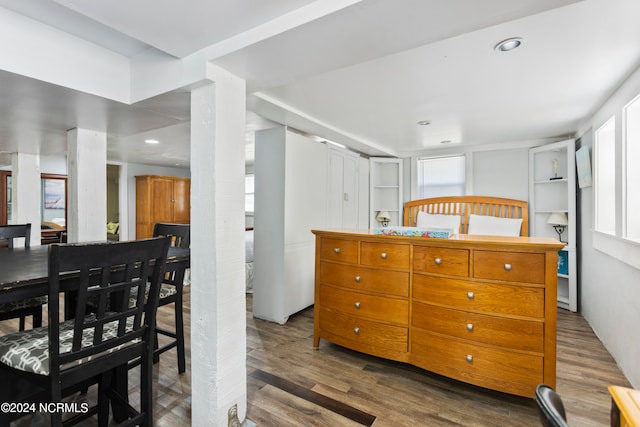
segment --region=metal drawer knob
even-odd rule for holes
[[[471,300],[474,299],[475,296],[473,291],[472,293],[471,291],[467,293],[467,298]]]
[[[356,335],[358,335],[360,331],[361,330],[357,327],[355,327],[354,330],[353,330]]]
[[[387,257],[387,253],[385,252],[381,253],[380,255],[382,259],[386,259]]]
[[[360,309],[361,304],[358,300],[358,302],[354,302],[356,303],[354,305],[356,309]]]
[[[434,264],[440,265],[442,263],[442,259],[440,258],[435,258],[434,262],[436,263]]]
[[[506,264],[505,263],[504,268],[507,271],[511,271],[512,269],[512,265],[510,264]]]
[[[334,253],[338,254],[340,253],[340,249],[341,248],[337,247],[333,249]]]
[[[361,276],[355,276],[355,282],[359,282],[357,283],[361,282]]]
[[[473,331],[474,327],[472,323],[467,323],[466,328],[469,331]]]
[[[473,361],[473,356],[469,354],[469,355],[466,356],[466,360],[468,363],[472,363]]]

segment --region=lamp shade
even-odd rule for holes
[[[387,222],[391,221],[390,214],[388,211],[379,211],[376,217],[376,220],[380,222]]]
[[[555,225],[560,225],[564,226],[568,225],[568,219],[566,213],[562,212],[552,212],[549,217],[547,221],[548,224]]]

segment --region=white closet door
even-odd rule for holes
[[[329,177],[328,200],[327,225],[330,228],[342,228],[343,206],[343,197],[344,165],[345,159],[342,153],[331,149],[329,152]]]
[[[343,195],[342,224],[342,228],[358,228],[358,184],[359,178],[358,173],[359,161],[357,156],[349,156],[344,156]]]
[[[327,198],[328,202],[327,209],[327,226],[330,228],[357,228],[358,224],[359,189],[359,154],[348,151],[333,148],[329,148],[329,179],[327,191]]]

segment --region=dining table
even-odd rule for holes
[[[21,247],[11,248],[0,248],[0,303],[8,302],[32,297],[48,295],[48,261],[49,245],[41,245],[28,248]],[[166,272],[180,272],[184,274],[185,269],[190,268],[190,248],[169,247],[165,268]],[[127,391],[127,366],[115,370],[113,386],[121,390]],[[74,313],[73,296],[65,293],[64,315],[66,319],[72,318]],[[113,407],[115,420],[119,422],[126,418],[125,411]],[[31,391],[27,385],[17,385],[18,395],[29,395]],[[62,281],[60,290],[64,290],[64,285]],[[73,273],[69,273],[69,279],[73,278]],[[11,381],[13,379],[2,379]],[[122,395],[126,397],[126,392]]]
[[[0,248],[0,303],[8,302],[32,297],[48,295],[48,245],[41,245],[28,248],[21,247],[13,248]],[[190,267],[190,249],[186,248],[170,247],[168,251],[167,259],[165,268],[166,272],[183,271]],[[70,318],[71,314],[68,310],[72,307],[65,307],[65,318]]]

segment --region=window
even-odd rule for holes
[[[456,195],[465,195],[465,155],[458,156],[454,156],[423,159],[418,159],[418,190],[419,198],[425,198]]]
[[[624,185],[624,194],[625,230],[624,234],[627,239],[640,242],[640,213],[640,169],[638,166],[640,163],[640,96],[638,96],[624,108],[624,118],[623,120],[625,131],[624,143],[625,147],[624,153],[625,173],[626,177],[623,181]]]
[[[54,222],[62,225],[66,224],[67,177],[64,175],[41,173],[41,222]],[[13,202],[12,177],[11,171],[0,171],[0,212],[0,224],[11,224],[13,219],[13,211],[12,206]]]
[[[611,117],[608,121],[598,128],[595,132],[595,145],[594,149],[595,173],[595,230],[608,234],[615,235],[615,219],[616,215],[615,192],[615,117]]]
[[[245,175],[245,212],[254,213],[254,196],[255,198],[254,189],[254,175]]]

